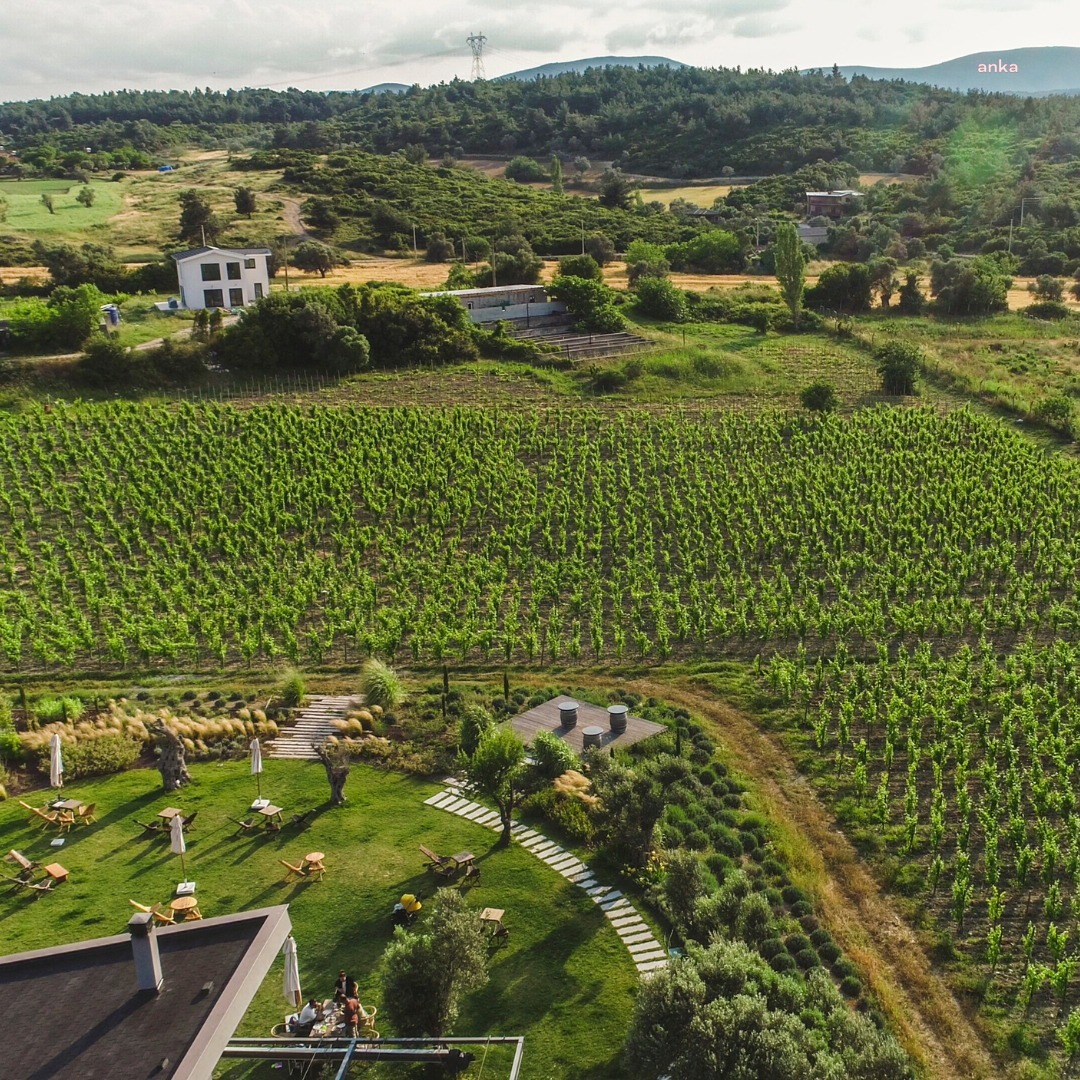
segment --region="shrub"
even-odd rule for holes
[[[795,960],[787,951],[773,956],[769,962],[770,967],[776,972],[781,974],[792,972],[796,966]]]
[[[811,942],[815,948],[819,948],[824,944],[832,942],[832,938],[828,931],[823,928],[816,928],[809,934]],[[804,923],[804,930],[806,929]]]
[[[862,989],[862,984],[858,977],[852,976],[847,976],[842,979],[839,987],[841,994],[848,998],[855,999],[861,995]]]
[[[406,696],[404,688],[397,674],[387,665],[376,658],[370,658],[363,666],[361,673],[361,690],[369,704],[381,706],[384,710],[393,709],[402,703]]]
[[[835,943],[830,940],[821,944],[817,948],[818,955],[824,963],[831,964],[835,963],[841,954],[841,951]]]
[[[761,942],[758,948],[759,953],[767,960],[771,960],[774,957],[786,951],[783,941],[779,938],[770,938]]]
[[[797,917],[812,915],[813,911],[812,903],[805,901],[799,901],[790,906],[791,913]]]
[[[306,695],[306,685],[303,679],[299,674],[294,672],[288,675],[280,685],[280,694],[286,706],[293,708],[300,707],[304,702]]]
[[[795,956],[795,961],[799,968],[805,971],[820,966],[820,961],[816,952],[811,947],[798,952]]]
[[[546,779],[551,780],[578,766],[577,753],[564,741],[549,731],[539,731],[533,742],[531,752],[537,772]]]
[[[141,746],[139,742],[125,735],[116,734],[103,736],[63,746],[64,775],[69,779],[75,779],[120,772],[134,763],[141,754]],[[49,772],[49,751],[47,747],[40,752],[39,767],[44,774]]]
[[[877,367],[882,379],[883,390],[888,394],[903,395],[911,395],[915,393],[917,376],[924,363],[924,358],[921,348],[910,343],[895,341],[889,342],[877,349],[876,353]]]
[[[17,764],[22,762],[25,756],[22,742],[17,732],[11,727],[1,727],[0,732],[0,764]]]
[[[504,175],[506,179],[513,180],[520,183],[541,182],[548,180],[548,170],[534,159],[523,156],[516,156],[505,166]]]
[[[35,715],[39,723],[44,724],[65,722],[75,722],[81,718],[85,710],[85,703],[79,698],[66,696],[44,698],[37,702],[34,708]]]
[[[832,412],[837,408],[839,401],[835,390],[831,384],[826,381],[818,381],[804,388],[800,394],[800,401],[803,407],[810,411],[825,412]]]
[[[1049,321],[1058,321],[1068,317],[1073,313],[1062,301],[1046,300],[1031,304],[1022,309],[1024,314],[1032,318]]]
[[[800,952],[811,948],[811,943],[808,937],[802,934],[796,933],[788,935],[785,939],[785,944],[788,951],[794,955]]]
[[[667,279],[659,277],[643,277],[635,283],[636,308],[645,315],[671,322],[681,322],[686,320],[690,314],[685,293]]]

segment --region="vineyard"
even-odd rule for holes
[[[813,653],[842,646],[874,658],[881,644],[933,638],[1008,641],[1072,634],[1080,622],[1077,592],[1079,490],[1076,463],[1045,455],[1000,425],[965,412],[867,410],[848,420],[758,416],[603,415],[585,410],[501,413],[463,410],[153,407],[118,403],[4,417],[0,442],[0,659],[10,672],[76,667],[215,667],[283,660],[307,663],[354,661],[371,652],[399,660],[559,662],[783,651],[801,643]]]

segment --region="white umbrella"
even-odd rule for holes
[[[261,774],[263,770],[261,747],[258,738],[254,738],[251,742],[249,748],[251,752],[251,773],[257,777],[257,783],[258,796],[261,800]]]
[[[296,942],[290,934],[286,940],[284,947],[285,964],[284,968],[283,993],[286,1000],[291,1005],[298,1009],[302,1001]]]
[[[56,789],[62,786],[63,763],[62,759],[60,735],[54,732],[50,741],[50,785]]]
[[[186,868],[184,858],[186,850],[186,843],[184,838],[182,816],[176,813],[171,819],[170,828],[170,848],[172,853],[180,855],[184,880],[187,881]]]

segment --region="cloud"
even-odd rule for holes
[[[684,44],[708,39],[716,33],[716,25],[713,20],[702,15],[671,22],[658,22],[624,26],[609,34],[606,39],[608,49],[655,47]]]
[[[798,24],[787,22],[778,22],[763,15],[753,15],[736,20],[731,31],[735,37],[748,38],[761,38],[781,36],[799,29]]]

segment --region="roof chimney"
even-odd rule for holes
[[[138,990],[159,992],[163,982],[162,969],[157,940],[154,934],[153,917],[151,913],[135,913],[127,925],[131,936]]]

